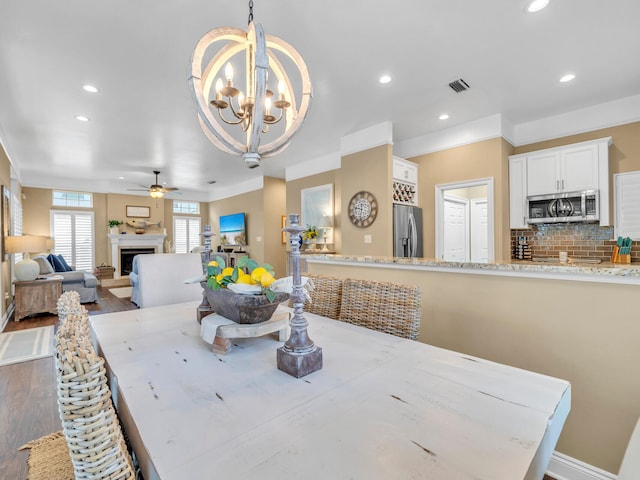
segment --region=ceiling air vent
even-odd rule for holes
[[[456,93],[460,93],[470,88],[470,86],[462,79],[458,79],[448,84]]]

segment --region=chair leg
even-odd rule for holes
[[[219,354],[225,354],[231,349],[232,345],[231,341],[229,339],[223,338],[219,336],[215,336],[211,349],[214,353]]]

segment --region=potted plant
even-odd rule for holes
[[[111,234],[119,234],[118,227],[123,224],[123,222],[119,220],[115,220],[111,219],[113,220],[108,220],[108,225]]]
[[[207,281],[202,283],[209,303],[217,313],[237,323],[260,323],[269,319],[275,311],[279,303],[288,299],[289,293],[275,292],[271,287],[275,280],[272,266],[268,264],[259,265],[256,261],[246,256],[239,258],[235,267],[226,267],[224,259],[219,256],[207,265]]]
[[[308,224],[307,229],[303,232],[301,236],[303,241],[305,244],[309,244],[314,243],[314,242],[318,235],[318,231],[316,226],[312,226]]]

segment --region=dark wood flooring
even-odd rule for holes
[[[23,480],[27,478],[27,463],[28,451],[18,451],[19,447],[32,440],[60,430],[61,424],[58,414],[56,395],[55,366],[53,357],[24,362],[0,367],[0,480]],[[105,288],[98,287],[98,302],[85,305],[91,315],[136,309],[128,298],[122,299],[116,297]],[[38,315],[16,322],[10,319],[4,332],[58,324],[58,317],[51,315]]]
[[[19,447],[32,440],[60,430],[61,426],[58,414],[56,396],[55,367],[53,357],[0,367],[0,480],[23,480],[27,478],[27,463],[28,451],[18,451]],[[128,298],[122,299],[116,297],[105,288],[98,287],[98,303],[85,305],[91,315],[136,309]],[[16,322],[11,319],[3,332],[58,324],[58,317],[51,315],[38,315]],[[544,480],[555,480],[545,475]]]

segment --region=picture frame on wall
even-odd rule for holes
[[[281,238],[282,244],[286,244],[287,242],[287,232],[286,232],[283,230],[282,230],[281,234]],[[282,215],[281,218],[281,228],[284,229],[286,226],[287,217],[286,215]]]
[[[321,225],[323,216],[329,216],[333,219],[334,206],[333,183],[301,190],[301,226],[311,225],[317,227]]]
[[[126,205],[126,217],[133,218],[150,218],[150,207],[146,206],[136,206]]]

